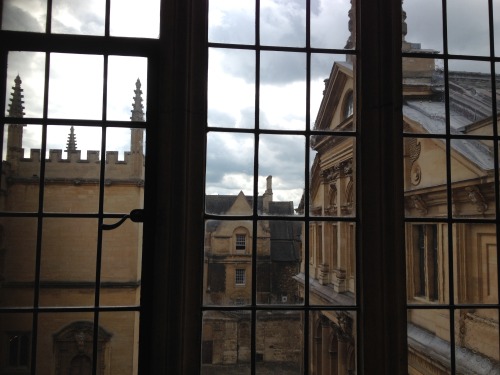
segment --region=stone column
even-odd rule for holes
[[[321,329],[322,337],[321,353],[322,363],[322,371],[321,375],[330,375],[330,357],[329,348],[330,326],[330,321],[326,317],[322,316],[321,319],[321,323],[322,331]]]

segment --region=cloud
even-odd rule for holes
[[[2,23],[2,29],[6,30],[38,32],[44,32],[45,28],[46,8],[45,2],[40,0],[25,0],[21,2],[17,0],[4,0],[3,16]]]

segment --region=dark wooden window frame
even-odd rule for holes
[[[204,187],[207,61],[207,0],[162,0],[160,40],[153,40],[36,34],[0,31],[1,69],[6,72],[6,50],[37,50],[59,52],[97,53],[147,55],[149,59],[148,96],[148,120],[155,125],[148,135],[145,210],[144,243],[139,365],[141,374],[195,374],[199,372],[201,359],[201,334],[202,264],[199,252],[203,242],[203,223],[202,216]],[[359,0],[356,9],[358,54],[357,63],[357,112],[359,128],[358,167],[358,200],[360,225],[358,239],[360,255],[357,261],[360,315],[358,330],[358,374],[401,374],[407,372],[406,349],[405,270],[402,186],[401,43],[401,0]],[[0,80],[0,87],[6,87],[4,74]],[[5,93],[1,90],[0,98],[5,104]]]

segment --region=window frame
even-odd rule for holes
[[[148,165],[146,169],[147,192],[145,196],[145,213],[140,332],[139,374],[198,374],[201,364],[201,313],[203,265],[199,252],[204,239],[202,218],[204,187],[207,68],[208,54],[206,39],[208,0],[162,0],[160,38],[156,40],[105,37],[97,43],[95,37],[41,34],[0,31],[1,50],[44,50],[82,53],[105,50],[109,54],[126,53],[132,44],[136,50],[150,54],[148,74],[148,121],[158,125],[148,132],[146,150]],[[359,315],[358,334],[358,373],[363,374],[401,374],[407,370],[405,261],[402,186],[401,43],[401,0],[355,1],[357,43],[360,52],[357,61],[357,104],[355,108],[359,126],[359,143],[356,149],[358,190],[356,189],[360,227],[357,240],[360,252],[357,258]],[[2,54],[0,69],[6,70],[6,54]],[[5,76],[0,81],[5,88]],[[4,92],[0,99],[5,100]]]

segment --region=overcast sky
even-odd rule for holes
[[[210,49],[209,55],[208,126],[252,129],[255,125],[255,52],[246,50]],[[306,59],[304,54],[289,52],[262,52],[260,63],[260,109],[257,114],[260,128],[302,130],[306,128]],[[48,117],[65,118],[101,119],[103,58],[98,56],[51,54]],[[207,194],[236,194],[241,190],[252,195],[254,138],[250,135],[209,132],[208,141],[207,172]],[[274,200],[293,200],[296,207],[304,188],[305,139],[300,136],[262,136],[259,146],[259,195],[265,191],[265,176],[273,174]],[[485,55],[489,53],[487,10],[487,0],[449,0],[448,5],[449,53]],[[261,0],[260,41],[263,45],[305,47],[305,0]],[[255,44],[255,6],[253,0],[210,0],[209,37],[210,42]],[[141,79],[145,100],[147,63],[145,59],[115,56],[109,59],[108,119],[129,120],[136,79]],[[311,43],[313,47],[343,49],[349,36],[348,21],[349,0],[311,0]],[[57,33],[104,35],[104,0],[69,1],[53,0],[53,14],[52,31]],[[15,76],[19,74],[23,81],[26,117],[42,116],[45,54],[13,51],[9,56],[7,89],[10,94]],[[111,1],[110,34],[120,36],[158,37],[158,0],[141,0],[139,7],[134,0]],[[405,0],[403,6],[407,14],[407,41],[421,44],[422,49],[432,49],[443,52],[441,0]],[[42,32],[45,28],[46,0],[4,0],[3,29]],[[311,122],[315,119],[322,97],[324,79],[328,77],[334,61],[345,61],[345,54],[314,54],[311,59]],[[76,131],[79,150],[99,150],[100,135],[79,127]],[[69,128],[49,127],[47,148],[65,148]],[[126,128],[122,133],[109,136],[108,149],[127,150],[130,132]],[[40,127],[30,125],[25,132],[25,148],[39,147]],[[454,65],[457,69],[483,71],[488,69],[487,64],[468,63]],[[500,53],[500,32],[495,32],[497,49]],[[500,15],[500,0],[493,1]]]

